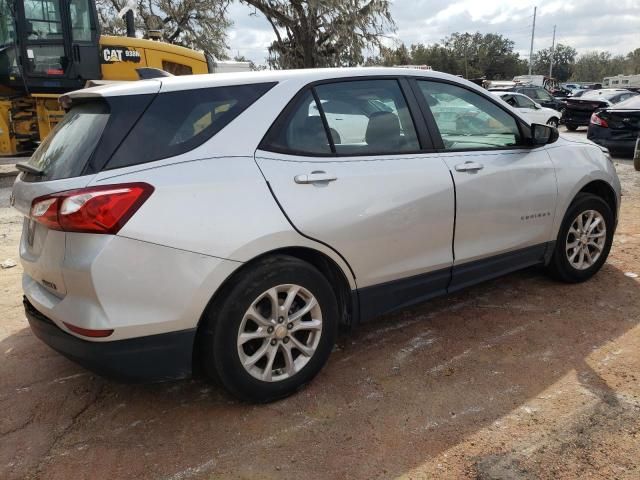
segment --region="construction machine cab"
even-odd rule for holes
[[[0,85],[25,93],[57,93],[82,88],[87,79],[101,79],[101,68],[99,58],[99,28],[95,4],[93,0],[0,0]]]

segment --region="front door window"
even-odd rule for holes
[[[418,81],[419,89],[430,108],[443,141],[445,150],[490,149],[518,146],[521,142],[519,129],[515,119],[500,107],[479,94],[467,89],[452,84],[429,81]]]

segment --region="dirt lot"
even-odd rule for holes
[[[0,478],[82,479],[157,478],[173,479],[232,478],[478,478],[482,479],[587,478],[640,478],[640,280],[624,273],[640,273],[640,174],[627,164],[618,165],[625,191],[621,219],[611,256],[603,271],[587,284],[569,286],[553,282],[536,269],[518,273],[386,318],[343,336],[327,367],[307,389],[289,399],[265,406],[242,405],[201,380],[142,386],[122,385],[97,377],[53,352],[30,333],[21,308],[20,266],[0,272]],[[16,258],[21,219],[8,208],[0,208],[0,258]],[[0,188],[0,207],[8,194]]]

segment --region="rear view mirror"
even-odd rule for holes
[[[531,124],[531,137],[533,145],[544,145],[553,143],[559,138],[559,134],[557,128],[546,125],[538,124]]]

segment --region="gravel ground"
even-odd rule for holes
[[[379,320],[341,338],[326,368],[307,389],[289,399],[258,407],[234,401],[217,388],[198,380],[152,385],[123,385],[100,378],[68,361],[38,341],[29,331],[20,302],[20,267],[0,271],[0,411],[0,479],[108,479],[303,478],[307,479],[432,478],[527,479],[613,478],[640,479],[640,279],[626,274],[640,272],[640,175],[625,161],[617,165],[625,189],[620,222],[609,261],[594,279],[582,285],[557,284],[535,268],[520,272]],[[0,208],[0,260],[16,258],[21,219],[9,208]]]

